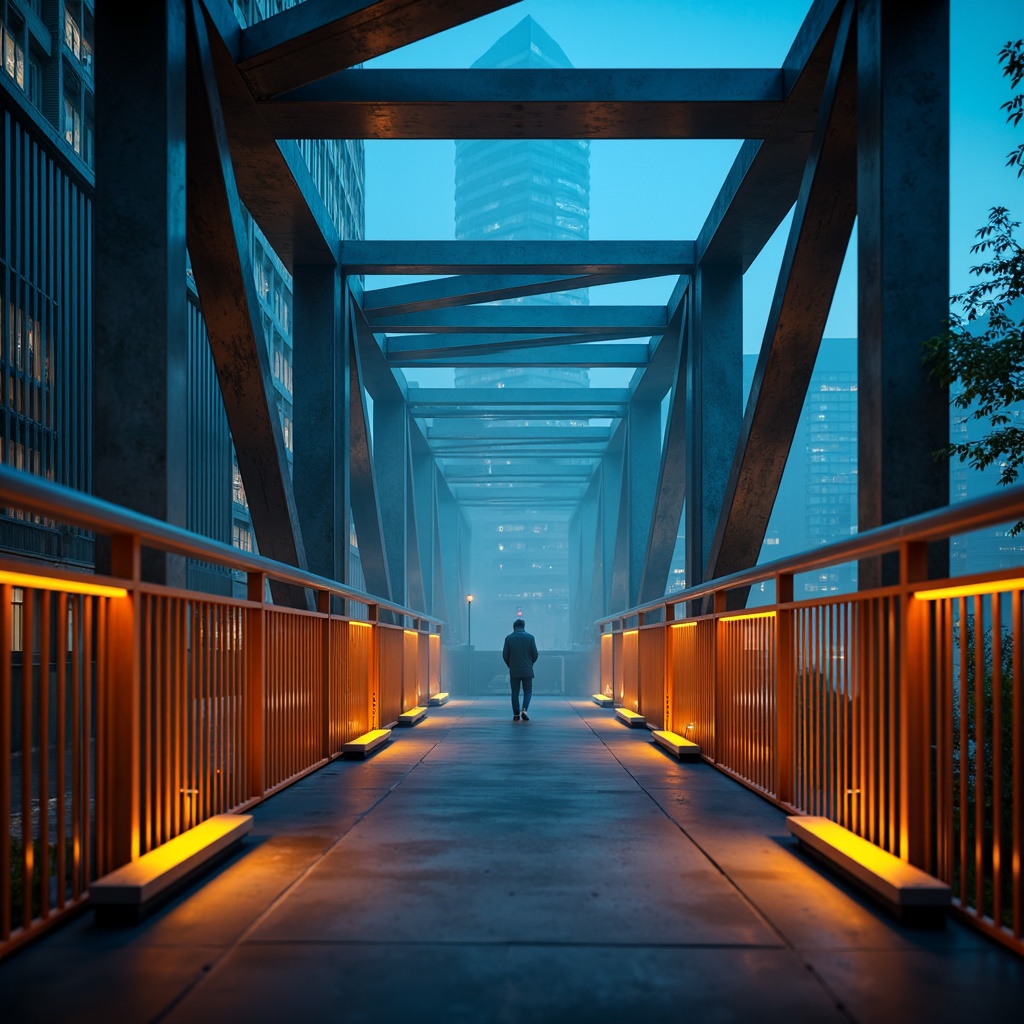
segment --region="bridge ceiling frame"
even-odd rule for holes
[[[934,506],[943,483],[921,487],[886,466],[885,439],[944,402],[915,377],[907,412],[886,382],[886,365],[908,365],[892,335],[928,337],[940,329],[946,298],[894,302],[891,289],[901,276],[946,281],[945,249],[923,253],[895,229],[910,204],[898,191],[915,157],[892,124],[918,140],[925,129],[944,139],[942,104],[919,111],[910,89],[892,90],[887,78],[911,66],[939,90],[948,80],[948,2],[897,8],[886,0],[815,0],[782,67],[765,69],[376,70],[353,65],[509,5],[510,0],[353,0],[311,0],[245,29],[224,0],[160,0],[187,15],[181,53],[189,52],[188,240],[247,493],[268,505],[253,515],[260,550],[302,565],[305,547],[261,350],[239,211],[244,205],[289,270],[326,265],[339,275],[334,319],[317,298],[316,315],[341,349],[333,419],[350,463],[332,488],[348,496],[370,589],[391,599],[397,570],[411,582],[406,599],[427,603],[457,593],[458,573],[432,584],[414,560],[436,564],[449,557],[458,532],[440,524],[453,508],[533,506],[539,503],[574,517],[575,531],[604,564],[577,574],[603,593],[593,607],[653,595],[667,583],[667,550],[684,500],[692,527],[686,582],[745,567],[757,556],[793,435],[793,413],[803,398],[855,217],[860,217],[862,361],[875,419],[861,417],[861,446],[878,498],[863,514],[886,520]],[[745,140],[696,239],[557,242],[359,241],[339,238],[293,139],[336,138],[734,138]],[[714,380],[740,358],[742,276],[792,208],[796,209],[746,417],[739,386]],[[410,388],[402,371],[412,367],[513,367],[619,367],[633,371],[627,388]],[[675,280],[665,306],[498,306],[499,301],[660,277]],[[347,508],[334,525],[318,519],[310,561],[345,565],[337,546],[349,520]],[[946,169],[916,174],[940,221]],[[386,420],[387,452],[374,452],[371,405],[402,412]],[[363,290],[362,275],[437,278]],[[296,415],[296,424],[311,434],[317,416]],[[169,246],[184,224],[168,224]]]

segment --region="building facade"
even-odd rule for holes
[[[0,233],[0,460],[78,490],[92,491],[93,440],[91,414],[94,337],[92,281],[94,170],[94,0],[1,0],[0,36],[2,117],[3,221],[8,229]],[[191,270],[181,284],[188,294],[187,529],[246,550],[255,550],[253,532]],[[292,299],[290,275],[257,226],[247,219],[250,256],[289,461],[292,447]],[[361,238],[364,230],[364,159],[362,141],[331,140],[300,143],[299,147],[340,235]],[[93,565],[93,545],[89,534],[58,528],[42,518],[0,512],[0,550],[83,567]],[[189,563],[188,586],[214,593],[238,591],[240,583],[215,566]],[[244,25],[293,5],[278,0],[272,3],[235,3],[235,11]]]

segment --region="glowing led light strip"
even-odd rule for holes
[[[744,620],[749,620],[765,618],[773,618],[777,615],[775,611],[767,611],[769,612],[736,614],[721,618],[719,621],[724,622],[730,622]]]
[[[1024,589],[1024,578],[1015,578],[994,581],[932,589],[915,591],[913,596],[921,600],[937,600],[948,598],[978,596],[1009,591]]]
[[[125,588],[22,573],[16,572],[0,571],[0,584],[8,584],[19,587],[116,598],[122,598],[128,596]]]
[[[692,627],[696,627],[697,623],[696,621],[689,621],[687,622],[681,622],[673,623],[670,628],[675,629]]]

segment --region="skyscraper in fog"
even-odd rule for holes
[[[455,235],[457,239],[559,241],[589,239],[590,187],[588,140],[488,140],[456,141],[455,192]],[[543,647],[568,647],[568,516],[561,520],[549,513],[519,507],[478,513],[472,520],[471,575],[481,599],[474,605],[486,646],[509,629],[512,616],[520,613],[526,616]],[[503,36],[474,63],[473,68],[572,68],[571,62],[557,42],[529,15]],[[584,367],[542,368],[525,364],[512,368],[456,368],[456,387],[586,387],[590,376]],[[585,288],[505,301],[501,304],[586,305],[589,299]]]

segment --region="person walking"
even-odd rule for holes
[[[525,621],[518,617],[513,624],[513,631],[505,638],[502,654],[503,659],[509,670],[513,721],[529,721],[527,710],[531,701],[534,675],[534,664],[539,656],[534,636],[525,630]],[[520,711],[520,686],[523,694],[522,707]]]

